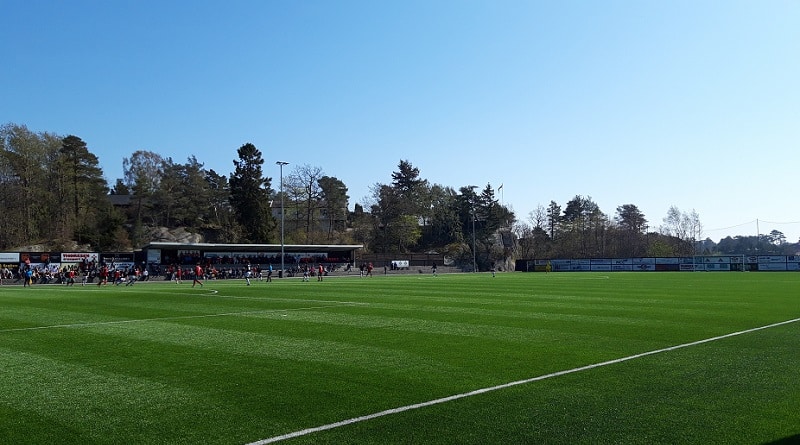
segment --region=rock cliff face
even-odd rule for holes
[[[14,252],[53,252],[51,251],[60,252],[91,252],[92,250],[91,246],[87,244],[80,244],[74,241],[68,242],[64,245],[55,246],[43,244],[37,244],[17,247],[12,249],[8,249],[5,251]]]
[[[39,245],[34,245],[22,246],[10,249],[7,249],[7,251],[12,252],[47,252],[51,250],[44,245],[38,244]]]
[[[171,229],[164,227],[158,227],[152,229],[149,234],[150,240],[156,242],[196,243],[200,243],[204,242],[203,236],[201,234],[188,232],[185,228],[177,228]]]
[[[177,228],[158,227],[151,229],[148,233],[149,241],[160,242],[189,243],[201,243],[205,242],[202,234],[194,233],[188,231],[184,228]],[[80,244],[74,242],[69,242],[65,245],[54,245],[38,244],[23,246],[6,250],[10,252],[91,252],[95,250],[89,245]]]

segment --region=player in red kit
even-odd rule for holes
[[[203,276],[203,269],[198,263],[195,267],[194,272],[194,277],[192,287],[199,283],[202,288],[203,284],[201,280]]]

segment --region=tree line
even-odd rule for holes
[[[25,125],[7,124],[0,128],[0,192],[4,211],[0,213],[0,250],[38,243],[66,251],[79,246],[101,251],[121,251],[139,248],[152,240],[155,229],[183,227],[202,236],[209,243],[279,243],[283,221],[284,241],[289,244],[363,244],[367,252],[385,253],[434,252],[445,254],[465,266],[485,270],[505,260],[520,258],[666,256],[723,253],[774,253],[787,245],[779,232],[754,240],[743,237],[722,240],[718,245],[701,239],[702,227],[698,213],[671,207],[659,226],[652,226],[635,204],[620,205],[613,216],[606,215],[590,197],[578,195],[562,206],[553,201],[532,211],[525,220],[520,220],[510,208],[498,202],[492,184],[452,187],[428,182],[410,161],[401,159],[388,184],[374,183],[369,196],[350,211],[347,186],[340,179],[326,175],[320,166],[294,165],[283,179],[282,193],[263,172],[264,157],[261,151],[249,142],[238,148],[233,171],[226,175],[207,168],[192,154],[183,164],[150,151],[140,150],[123,159],[123,177],[108,185],[98,159],[79,136],[30,131]]]

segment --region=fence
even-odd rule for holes
[[[549,264],[551,272],[564,272],[599,271],[605,272],[624,271],[658,272],[665,271],[800,271],[800,255],[730,255],[726,256],[661,257],[621,258],[579,259],[550,259],[516,260],[516,271],[546,272]]]

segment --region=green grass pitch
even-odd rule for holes
[[[1,286],[0,300],[0,442],[19,444],[240,444],[277,442],[288,444],[465,444],[732,443],[759,444],[800,438],[800,320],[800,273],[625,273],[479,274],[328,277],[322,282],[287,279],[245,285],[242,280],[207,281],[202,288],[163,282],[118,286]]]

